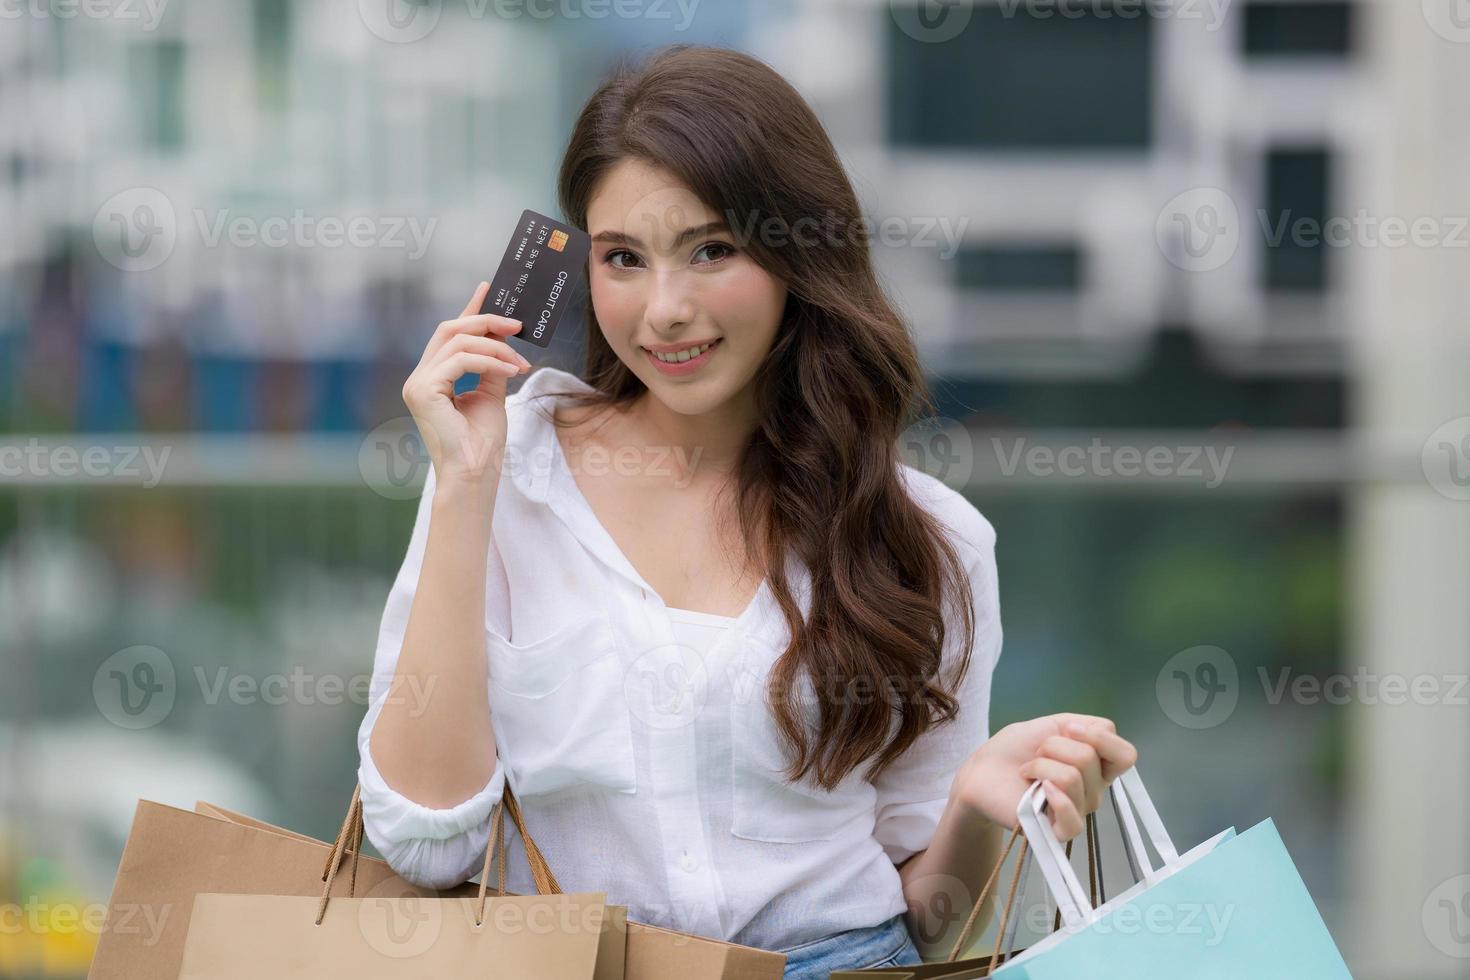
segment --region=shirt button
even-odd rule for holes
[[[682,868],[687,872],[693,872],[696,867],[696,862],[687,852],[684,852],[680,862]]]

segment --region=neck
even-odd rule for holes
[[[756,424],[756,410],[752,388],[748,387],[713,411],[697,415],[687,415],[676,412],[645,390],[635,401],[629,415],[640,437],[648,446],[667,447],[697,469],[725,476],[733,472]]]

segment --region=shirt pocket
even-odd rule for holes
[[[562,628],[543,639],[519,645],[491,632],[487,637],[493,726],[502,763],[508,766],[516,792],[525,796],[543,795],[588,785],[609,791],[635,792],[635,772],[630,715],[623,691],[623,671],[611,625],[605,617],[593,616]]]
[[[872,795],[871,787],[857,774],[851,774],[831,791],[821,788],[810,775],[791,783],[783,772],[790,758],[766,695],[771,668],[780,653],[761,641],[749,636],[743,641],[736,665],[731,703],[732,791],[732,833],[740,838],[775,843],[792,843],[833,840],[843,835],[849,823],[863,821],[863,787]],[[794,694],[798,717],[813,732],[817,718],[814,694],[808,681],[802,681]],[[872,821],[872,799],[867,800],[867,820]]]

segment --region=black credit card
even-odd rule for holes
[[[559,321],[569,305],[585,291],[588,258],[592,241],[587,233],[529,209],[523,213],[496,272],[481,311],[520,320],[524,326],[510,337],[544,348],[549,346]]]

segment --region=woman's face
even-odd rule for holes
[[[785,305],[787,287],[735,246],[736,239],[719,214],[707,209],[691,191],[670,174],[643,161],[626,158],[605,175],[588,206],[587,223],[592,239],[590,287],[594,311],[606,341],[656,398],[678,414],[699,415],[721,407],[744,390],[771,348]],[[659,361],[654,352],[686,358],[682,363]]]

